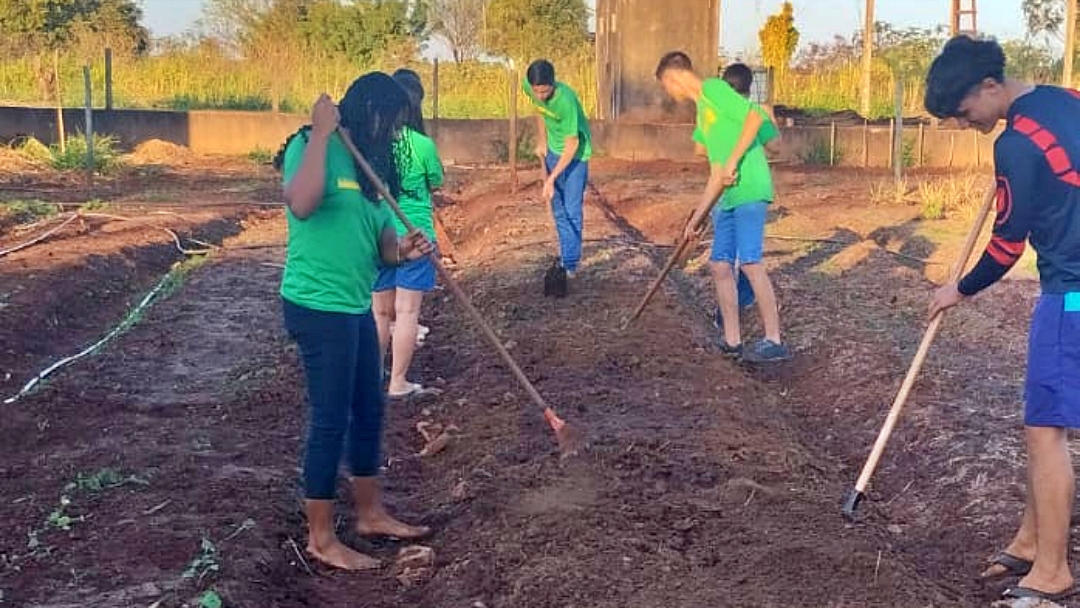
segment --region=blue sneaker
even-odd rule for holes
[[[752,363],[768,363],[786,361],[791,359],[793,355],[789,347],[783,343],[779,343],[766,339],[762,339],[757,342],[747,351],[743,354],[743,359]]]

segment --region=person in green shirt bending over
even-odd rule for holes
[[[712,208],[714,233],[710,263],[723,323],[720,349],[724,354],[755,362],[783,361],[791,358],[791,351],[782,341],[775,293],[762,260],[767,209],[774,197],[773,186],[764,146],[777,135],[777,129],[764,110],[737,92],[726,81],[716,78],[703,79],[695,73],[690,58],[684,53],[677,51],[662,56],[655,75],[668,94],[677,101],[694,101],[697,107],[696,126],[693,136],[695,143],[704,147],[710,166],[709,178],[701,199],[686,227],[686,237],[695,237],[694,225]],[[749,280],[763,321],[765,336],[748,349],[743,349],[739,321],[739,310],[734,267],[738,264]]]
[[[361,535],[414,539],[430,533],[428,528],[408,525],[393,518],[384,507],[377,479],[382,461],[380,451],[384,407],[381,366],[375,324],[371,309],[373,284],[380,264],[396,266],[432,252],[432,244],[418,231],[401,238],[395,230],[388,205],[381,199],[375,184],[358,169],[337,128],[341,125],[394,195],[400,193],[401,185],[392,149],[408,102],[406,95],[389,76],[375,72],[354,81],[337,107],[325,93],[314,104],[311,123],[289,137],[273,164],[282,171],[288,230],[286,260],[280,291],[286,330],[297,344],[306,376],[310,412],[303,468],[306,519],[308,527],[307,551],[321,562],[351,571],[378,568],[379,562],[344,545],[336,536],[334,503],[339,466],[343,453],[349,470],[356,515],[355,530]]]
[[[577,95],[569,86],[556,80],[554,67],[549,61],[541,59],[529,64],[523,84],[524,91],[538,112],[537,128],[538,132],[536,154],[542,159],[547,175],[543,187],[544,199],[550,203],[559,239],[561,265],[571,279],[576,272],[580,261],[583,235],[583,205],[588,176],[588,162],[592,154],[592,138],[587,118]]]
[[[392,364],[387,396],[397,399],[431,393],[420,384],[408,381],[406,376],[420,337],[428,332],[420,333],[419,316],[424,293],[434,289],[436,282],[436,268],[430,257],[425,257],[397,266],[383,266],[374,285],[374,309],[379,337],[380,354],[385,355],[388,346],[392,347]],[[425,133],[420,107],[424,92],[419,77],[414,71],[402,69],[395,72],[394,79],[409,99],[403,126],[394,144],[394,158],[400,178],[401,192],[397,200],[406,218],[430,240],[435,241],[435,222],[431,194],[443,185],[443,170],[434,142]],[[400,238],[408,234],[404,224],[394,216],[393,223]]]

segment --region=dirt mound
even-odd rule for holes
[[[0,147],[0,173],[6,174],[32,172],[38,172],[49,167],[44,161],[33,158],[15,149],[4,147]]]
[[[137,164],[185,164],[192,159],[193,154],[188,147],[157,139],[151,139],[139,144],[129,156],[131,162]]]

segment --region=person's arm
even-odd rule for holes
[[[576,136],[571,136],[564,139],[564,149],[557,162],[551,171],[548,179],[553,182],[569,165],[574,159],[579,147],[579,138]]]
[[[393,224],[388,222],[382,228],[379,235],[379,249],[380,257],[384,266],[393,267],[399,266],[408,261],[417,259],[430,253],[433,249],[432,244],[420,230],[416,229],[399,239]]]
[[[325,192],[326,174],[326,158],[328,142],[338,126],[339,117],[337,108],[327,94],[322,94],[315,103],[312,113],[312,127],[299,165],[293,173],[287,166],[285,173],[291,175],[284,186],[284,197],[290,210],[295,217],[302,220],[311,216],[321,206]]]
[[[693,238],[699,231],[699,225],[719,198],[730,181],[726,174],[722,163],[710,162],[710,175],[698,204],[685,227],[684,234],[685,238]]]
[[[756,141],[759,131],[763,125],[765,119],[757,112],[751,109],[747,112],[743,124],[743,128],[735,146],[722,168],[727,176],[732,177],[736,175],[737,169],[739,164],[746,153]]]
[[[543,116],[537,113],[536,120],[537,127],[536,128],[537,136],[534,151],[539,160],[543,163],[548,150],[547,143],[547,138],[545,120]]]
[[[769,141],[765,142],[766,152],[775,153],[779,151],[782,134],[772,106],[762,105],[763,110],[767,113],[768,117],[772,124],[775,134]]]
[[[977,264],[958,282],[947,283],[936,292],[928,310],[931,317],[941,311],[949,308],[989,287],[1004,277],[1024,253],[1027,239],[1033,227],[1039,180],[1045,176],[1045,159],[1032,143],[1021,136],[1017,135],[999,143],[995,150],[995,165],[997,169],[997,211],[992,237]]]

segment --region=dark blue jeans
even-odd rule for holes
[[[583,209],[584,195],[588,180],[588,161],[573,160],[555,180],[555,192],[551,203],[552,211],[560,243],[561,265],[568,271],[576,271],[581,257],[583,234]],[[556,165],[560,157],[549,150],[545,161],[549,173]]]
[[[374,477],[378,472],[384,407],[376,327],[372,313],[362,315],[317,311],[282,300],[285,326],[290,336],[298,345],[306,375],[310,415],[306,449],[303,466],[306,499],[333,499],[336,494],[338,468],[344,448],[350,473],[359,477]]]

